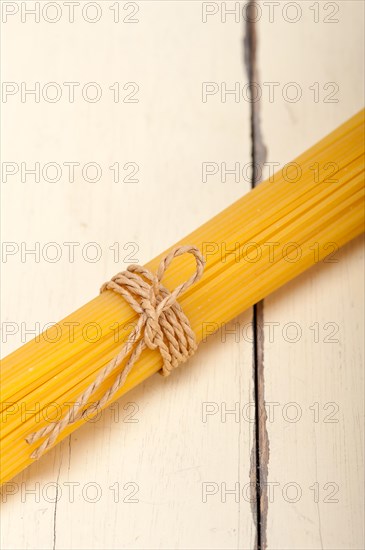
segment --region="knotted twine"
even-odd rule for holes
[[[48,435],[47,439],[31,453],[31,458],[37,459],[53,444],[63,430],[95,410],[101,409],[125,383],[128,376],[144,349],[158,349],[163,359],[161,374],[166,377],[176,368],[194,354],[197,347],[195,335],[186,316],[177,300],[185,291],[202,277],[205,262],[198,248],[191,246],[181,246],[175,248],[163,258],[155,274],[137,264],[130,265],[127,270],[119,273],[101,287],[100,293],[111,290],[121,295],[139,316],[137,323],[120,351],[100,372],[96,378],[78,398],[63,418],[29,435],[26,439],[27,443],[31,444]],[[171,292],[161,284],[162,279],[173,259],[187,253],[192,254],[196,262],[196,271],[190,278]],[[84,409],[90,398],[107,378],[126,358],[126,363],[112,385],[97,402]]]

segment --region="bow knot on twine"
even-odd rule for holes
[[[119,273],[101,287],[100,293],[111,290],[121,295],[140,317],[119,353],[101,370],[96,378],[78,398],[63,418],[29,435],[26,439],[27,443],[31,444],[48,435],[47,439],[31,454],[31,458],[37,459],[53,444],[59,435],[67,426],[76,422],[94,410],[101,409],[124,384],[130,372],[144,349],[158,349],[163,360],[162,375],[167,376],[196,351],[197,345],[194,333],[187,318],[178,302],[178,298],[202,276],[205,263],[199,249],[193,246],[181,246],[175,248],[163,258],[155,274],[137,264],[130,265],[127,270]],[[196,262],[196,270],[190,278],[170,292],[162,283],[163,276],[173,259],[187,253],[192,254]],[[125,364],[113,383],[98,401],[85,408],[90,398],[106,379],[125,360]]]

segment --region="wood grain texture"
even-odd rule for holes
[[[3,186],[4,218],[3,240],[33,246],[40,242],[40,262],[28,255],[23,263],[19,252],[4,263],[3,306],[7,321],[20,329],[2,345],[4,355],[23,343],[24,329],[39,327],[39,331],[96,295],[100,284],[112,276],[129,257],[144,263],[249,190],[250,180],[202,180],[202,162],[250,162],[249,104],[201,100],[202,83],[243,80],[242,25],[226,26],[217,19],[203,25],[200,2],[139,2],[138,24],[114,24],[109,2],[103,2],[103,18],[93,26],[77,19],[74,24],[21,23],[15,16],[3,29],[6,58],[3,77],[4,81],[100,83],[103,98],[94,104],[84,101],[48,103],[9,101],[3,108],[6,137],[2,158],[18,163],[59,162],[98,163],[104,172],[100,181],[91,184],[79,176],[70,182],[65,171],[59,183],[35,182],[30,175],[23,184],[18,175]],[[86,426],[7,485],[2,508],[2,547],[14,548],[253,548],[255,531],[250,502],[229,495],[223,504],[220,485],[249,487],[252,424],[221,420],[221,402],[229,408],[252,401],[252,345],[238,346],[233,337],[217,335],[201,347],[201,352],[183,369],[164,383],[158,375],[109,409],[99,421]],[[139,103],[115,103],[109,87],[119,81],[122,95],[125,82],[137,82]],[[138,163],[137,182],[114,182],[110,166],[119,161],[123,179],[131,170],[122,171],[126,162]],[[58,242],[63,254],[54,264],[41,257],[45,244]],[[87,261],[81,252],[86,243],[96,242],[103,254],[98,262]],[[204,402],[220,411],[202,422]],[[204,483],[220,490],[203,501]],[[66,242],[77,243],[74,262],[70,262]],[[239,318],[239,323],[250,324],[250,311]]]
[[[264,394],[269,417],[266,422],[270,452],[268,464],[268,480],[267,549],[359,549],[364,547],[363,521],[364,505],[364,443],[363,420],[364,409],[363,378],[363,269],[364,253],[363,240],[359,238],[265,300],[263,317],[264,359]],[[302,18],[291,25],[281,16],[279,7],[274,25],[263,17],[258,24],[259,42],[258,59],[261,82],[277,82],[276,99],[271,104],[266,94],[260,102],[261,128],[264,143],[267,148],[267,162],[278,162],[281,167],[327,131],[362,108],[364,94],[363,83],[363,25],[364,7],[362,2],[349,2],[319,3],[316,22],[312,2],[298,2]],[[288,97],[295,97],[295,91],[300,89],[302,96],[296,103],[283,99],[282,92],[291,81],[295,86],[287,87]],[[339,22],[325,22],[328,18]]]

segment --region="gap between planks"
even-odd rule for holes
[[[253,444],[251,452],[251,466],[250,473],[252,509],[253,518],[256,526],[256,534],[255,549],[260,550],[265,550],[267,546],[267,529],[268,501],[267,486],[269,455],[269,441],[266,423],[267,417],[265,405],[264,354],[264,334],[263,330],[264,312],[264,300],[253,306],[253,397],[255,405],[255,418]],[[244,52],[244,63],[250,90],[250,97],[252,97],[252,86],[258,81],[259,71],[257,65],[257,50],[258,44],[256,23],[254,16],[250,17],[250,13],[254,8],[255,0],[249,0],[247,21],[245,25],[243,46]],[[266,159],[267,152],[261,131],[259,102],[250,101],[251,162],[253,167],[251,177],[251,189],[261,182],[254,169],[256,165],[262,166]]]

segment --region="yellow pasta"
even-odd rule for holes
[[[207,261],[203,278],[186,292],[179,300],[199,341],[210,331],[231,319],[364,231],[364,110],[302,155],[268,181],[263,183],[177,244],[191,244],[200,248]],[[93,380],[110,359],[117,354],[137,319],[135,312],[115,293],[107,291],[88,303],[42,335],[2,360],[1,482],[9,480],[31,463],[30,454],[39,443],[27,445],[25,437],[53,420],[51,415],[57,413],[57,419],[67,411],[68,403],[74,401]],[[130,374],[124,387],[113,397],[113,401],[161,368],[161,357],[157,351],[146,350]],[[173,262],[166,273],[164,283],[170,290],[189,277],[194,268],[193,260],[185,254]],[[97,323],[102,336],[93,343],[83,338],[83,330],[89,322]],[[97,401],[114,380],[115,374],[106,380],[92,397],[91,402]],[[86,421],[81,420],[61,432],[58,442]],[[164,253],[147,264],[150,270],[155,271]],[[295,177],[299,166],[301,174],[299,179]]]

